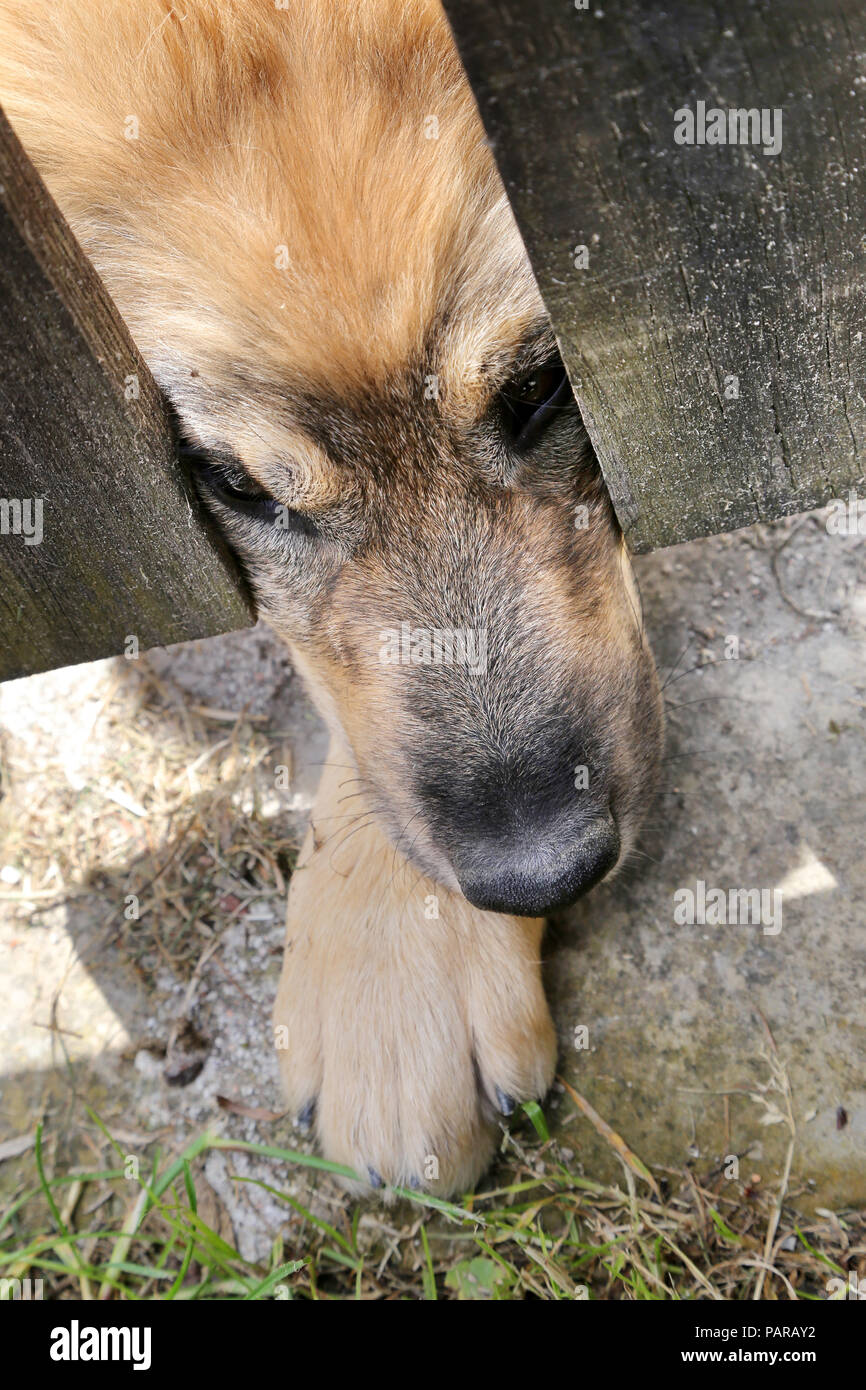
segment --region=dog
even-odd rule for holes
[[[476,1183],[496,1148],[499,1118],[550,1087],[557,1045],[539,974],[543,921],[624,863],[653,797],[664,743],[661,698],[627,551],[572,394],[547,316],[439,0],[135,0],[0,0],[0,102],[107,287],[172,409],[203,498],[240,560],[261,613],[284,640],[332,734],[331,751],[290,892],[285,957],[273,1033],[290,1106],[353,1184],[450,1194]]]

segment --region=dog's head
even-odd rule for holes
[[[184,17],[146,0],[127,11],[129,62],[93,86],[72,164],[46,156],[48,178],[112,292],[174,409],[197,460],[201,491],[242,561],[263,614],[289,643],[323,711],[351,748],[367,799],[404,855],[481,907],[536,914],[571,900],[622,861],[652,795],[662,741],[659,691],[625,547],[568,384],[535,282],[441,12],[431,0],[364,0],[333,25],[330,6],[310,0],[289,7],[187,0]],[[119,130],[108,153],[92,132],[112,116]],[[129,112],[137,116],[136,137],[123,141]],[[63,24],[78,22],[63,3]]]

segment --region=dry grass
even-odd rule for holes
[[[830,1214],[803,1222],[785,1209],[778,1220],[774,1194],[724,1195],[719,1176],[657,1170],[653,1181],[659,1195],[641,1189],[626,1166],[622,1185],[605,1185],[575,1176],[557,1161],[555,1145],[526,1146],[512,1134],[498,1174],[500,1185],[466,1199],[462,1207],[407,1195],[394,1208],[360,1207],[338,1191],[321,1160],[314,1173],[334,1209],[327,1222],[285,1192],[288,1221],[263,1262],[246,1262],[197,1201],[199,1158],[210,1150],[254,1152],[274,1160],[274,1177],[267,1190],[279,1195],[281,1171],[313,1163],[308,1155],[203,1135],[171,1162],[158,1157],[132,1187],[121,1165],[48,1178],[40,1140],[36,1164],[39,1182],[0,1213],[0,1262],[3,1277],[45,1278],[53,1298],[164,1298],[462,1299],[749,1300],[759,1295],[769,1299],[826,1299],[828,1280],[866,1271],[866,1213]],[[109,1165],[124,1161],[123,1150],[92,1117],[90,1139]]]
[[[146,977],[162,964],[186,982],[201,957],[203,945],[241,915],[255,919],[257,901],[284,902],[298,841],[286,812],[288,798],[276,784],[276,768],[291,769],[291,748],[278,731],[263,730],[263,718],[193,704],[143,658],[137,663],[116,662],[109,678],[102,666],[85,729],[78,722],[70,738],[23,751],[0,742],[0,832],[4,860],[18,875],[14,889],[0,891],[0,898],[29,919],[60,904],[89,897],[105,918],[105,944],[117,943]]]

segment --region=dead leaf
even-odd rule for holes
[[[221,1095],[217,1095],[216,1099],[219,1106],[222,1110],[261,1122],[271,1122],[281,1119],[288,1113],[287,1111],[277,1112],[265,1108],[246,1105]]]

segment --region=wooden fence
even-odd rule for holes
[[[580,0],[445,0],[446,7],[619,518],[633,549],[646,550],[808,509],[863,485],[866,447],[866,10],[861,0],[729,0],[722,6],[691,0]]]
[[[253,618],[231,556],[209,527],[179,463],[158,390],[109,297],[5,119],[0,114],[0,679],[121,653],[134,641],[140,650],[245,626]]]
[[[803,510],[863,487],[866,447],[866,6],[847,0],[828,6],[820,0],[732,0],[726,5],[597,0],[446,0],[446,8],[569,368],[572,383],[630,545],[645,550]],[[205,520],[178,461],[157,389],[102,286],[9,127],[0,119],[0,679],[120,652],[133,637],[141,649],[219,632],[251,622],[251,609],[233,562]]]

